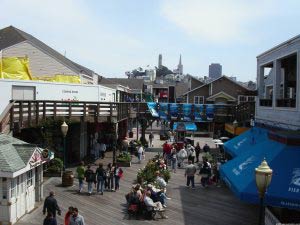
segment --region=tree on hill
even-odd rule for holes
[[[174,73],[165,66],[161,66],[163,67],[157,69],[156,71],[156,75],[157,77],[161,77],[169,74],[173,74]]]

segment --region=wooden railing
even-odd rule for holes
[[[11,125],[17,124],[20,128],[24,127],[28,127],[32,126],[37,125],[42,121],[46,120],[46,118],[51,118],[55,119],[59,118],[76,119],[81,119],[85,121],[97,122],[106,121],[113,121],[117,122],[127,118],[132,114],[135,116],[138,108],[142,109],[141,104],[145,105],[145,103],[125,103],[103,102],[76,102],[54,101],[14,101],[10,107],[10,115],[12,115],[9,122]],[[4,124],[8,122],[8,121],[2,123]]]
[[[151,117],[148,110],[147,104],[142,102],[123,102],[119,103],[113,102],[84,102],[54,101],[39,101],[35,100],[29,101],[12,101],[1,115],[0,120],[0,132],[11,130],[16,126],[22,128],[39,125],[40,123],[48,118],[56,119],[61,118],[94,122],[99,122],[112,121],[117,122],[129,118],[135,118],[142,115],[142,116],[146,114]],[[236,105],[215,105],[214,116],[214,120],[217,122],[225,122],[234,120],[236,113]],[[184,112],[178,112],[182,114]]]
[[[12,109],[14,105],[14,101],[10,103],[9,103],[2,113],[1,112],[0,119],[0,133],[3,132],[1,133],[6,133],[10,131],[11,127],[12,127],[10,123],[12,115],[11,113],[11,109]]]

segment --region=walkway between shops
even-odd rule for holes
[[[105,192],[103,196],[95,194],[91,196],[84,194],[77,194],[77,187],[78,183],[75,179],[75,185],[71,187],[61,187],[61,178],[51,178],[45,184],[44,190],[45,196],[51,190],[55,191],[57,199],[64,215],[58,217],[58,224],[63,224],[63,218],[69,206],[78,207],[80,214],[84,216],[87,225],[106,225],[113,224],[120,225],[139,224],[190,225],[223,225],[227,224],[234,225],[252,225],[256,223],[258,213],[257,206],[248,205],[241,202],[234,196],[228,188],[224,187],[219,188],[214,186],[207,188],[200,187],[199,178],[197,177],[196,190],[189,189],[185,187],[184,171],[179,169],[177,173],[172,175],[171,179],[168,185],[168,195],[173,199],[169,201],[166,213],[170,219],[155,221],[149,221],[129,219],[126,213],[125,195],[129,190],[133,183],[136,177],[137,170],[145,165],[146,161],[138,165],[135,157],[131,168],[124,168],[124,177],[121,181],[119,192]],[[34,211],[29,214],[24,216],[16,225],[41,225],[44,217],[42,214],[42,205],[39,205]],[[106,158],[103,162],[105,166],[112,161],[111,153],[108,153]],[[156,153],[146,153],[146,160],[153,156]]]

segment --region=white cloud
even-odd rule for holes
[[[269,16],[272,12],[272,2],[263,0],[259,1],[258,0],[248,1],[226,0],[203,1],[195,0],[165,0],[162,5],[161,8],[162,15],[168,20],[176,25],[193,38],[211,42],[220,43],[228,42],[229,40],[236,41],[246,41],[254,38],[255,34],[251,34],[249,28],[253,22],[258,22],[261,18]]]
[[[131,64],[139,60],[138,55],[129,57],[130,52],[138,51],[142,51],[144,47],[143,43],[139,40],[126,34],[120,34],[118,30],[114,30],[106,20],[99,15],[95,15],[96,10],[92,10],[84,0],[29,0],[25,1],[7,0],[2,0],[1,5],[2,11],[0,15],[0,29],[6,26],[12,25],[34,36],[61,53],[67,52],[67,57],[82,65],[91,69],[100,74],[107,75],[113,75],[120,72],[120,68],[124,68]],[[124,73],[116,75],[123,75]]]

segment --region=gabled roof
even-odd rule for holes
[[[22,168],[26,167],[32,155],[36,149],[36,146],[34,145],[29,144],[18,139],[17,139],[5,134],[0,134],[0,171],[3,172],[10,172],[12,173],[22,169]]]
[[[27,33],[12,26],[10,26],[0,30],[0,50],[2,50],[9,47],[22,42],[27,41],[44,52],[71,69],[78,72],[78,73],[82,73],[91,76],[95,73],[93,71],[70,60],[44,43],[31,35]]]
[[[206,100],[214,100],[216,98],[220,97],[224,97],[230,100],[231,101],[235,101],[236,99],[236,98],[222,91],[220,92],[219,92],[213,95],[208,97]]]
[[[123,86],[128,87],[131,89],[138,89],[142,90],[144,81],[142,80],[144,79],[137,79],[119,78],[104,78],[106,79],[101,79],[100,84],[104,84],[102,85],[109,84],[118,84]]]
[[[184,93],[183,95],[185,95],[198,89],[202,88],[202,87],[210,85],[210,84],[215,82],[219,80],[224,78],[237,85],[241,87],[246,90],[251,91],[253,91],[235,81],[227,77],[227,76],[224,75],[220,77],[215,79],[208,83],[202,85],[189,91]]]

